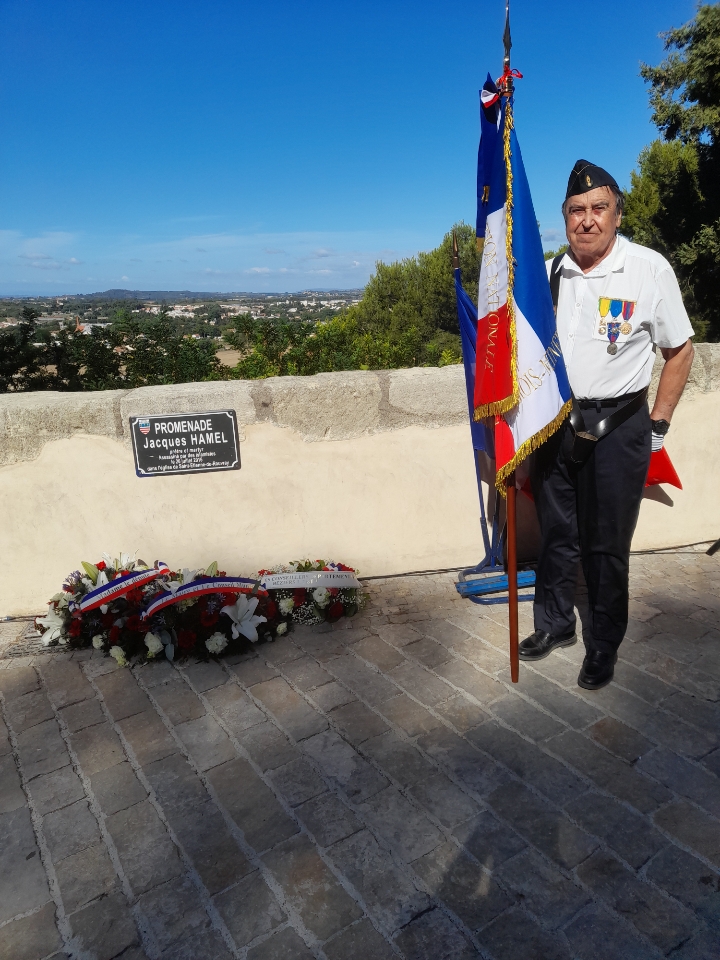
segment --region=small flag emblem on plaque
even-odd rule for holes
[[[146,435],[150,432],[150,420],[146,418],[144,419],[138,419],[138,426],[141,434]]]

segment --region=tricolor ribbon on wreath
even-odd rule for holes
[[[70,603],[70,609],[78,609],[83,613],[89,612],[95,609],[108,604],[133,590],[143,586],[168,572],[169,568],[165,563],[159,561],[154,568],[148,568],[126,574],[104,583],[88,593],[81,599],[79,604]],[[104,579],[104,574],[100,574]]]
[[[141,614],[143,620],[148,619],[163,609],[180,601],[193,599],[206,594],[226,593],[247,594],[267,596],[267,590],[261,585],[259,581],[247,578],[222,577],[209,577],[192,581],[179,587],[175,590],[169,590],[155,599]]]

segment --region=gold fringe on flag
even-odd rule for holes
[[[511,343],[511,354],[512,394],[502,400],[481,405],[475,408],[473,417],[476,422],[490,416],[503,415],[518,405],[520,399],[517,369],[517,343],[516,324],[513,297],[514,276],[513,237],[513,178],[511,162],[511,139],[510,134],[514,124],[511,103],[509,99],[506,104],[503,134],[503,151],[506,170],[506,256],[508,273],[507,286],[507,306]]]
[[[497,471],[495,482],[496,488],[504,498],[506,495],[506,483],[507,479],[520,463],[559,429],[569,414],[572,408],[572,398],[563,405],[563,406],[555,418],[537,433],[523,442],[511,460]]]

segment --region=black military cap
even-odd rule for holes
[[[616,181],[606,170],[583,159],[579,159],[575,165],[569,177],[565,200],[574,195],[582,194],[598,187],[608,186],[619,193],[620,189]]]

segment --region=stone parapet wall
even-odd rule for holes
[[[37,611],[80,560],[96,558],[104,551],[135,550],[146,559],[198,567],[216,558],[224,569],[246,574],[273,563],[309,556],[333,557],[374,575],[471,565],[482,556],[475,471],[470,443],[463,368],[458,366],[387,371],[356,371],[250,381],[223,381],[90,393],[37,393],[0,395],[0,615]],[[689,383],[666,444],[686,489],[653,488],[642,510],[633,546],[645,549],[720,538],[720,499],[717,494],[720,441],[720,344],[699,344]],[[225,473],[139,479],[135,476],[129,431],[130,415],[208,412],[221,409],[236,410],[241,442],[242,470]],[[653,380],[656,385],[663,362],[657,359]]]
[[[140,414],[196,412],[235,408],[241,433],[244,426],[266,422],[290,429],[308,441],[343,440],[413,426],[437,428],[466,423],[467,413],[463,369],[460,364],[439,368],[416,368],[386,371],[354,371],[318,374],[310,377],[281,377],[250,381],[224,381],[148,387],[131,390],[65,393],[45,392],[0,395],[0,465],[36,458],[47,442],[83,434],[105,436],[130,446],[129,416]],[[685,399],[720,390],[720,344],[697,344],[696,357],[685,393]],[[664,361],[657,355],[650,395],[654,394]]]

